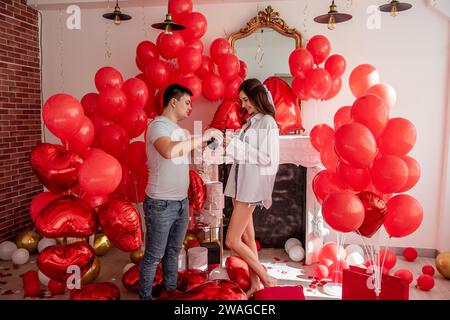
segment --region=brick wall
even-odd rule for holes
[[[40,92],[39,30],[37,12],[26,4],[26,0],[0,0],[0,7],[0,242],[9,239],[13,239],[16,233],[33,225],[29,215],[29,205],[34,196],[43,191],[43,188],[32,171],[29,161],[29,156],[32,148],[41,141]]]

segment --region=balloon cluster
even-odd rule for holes
[[[341,55],[337,54],[329,56],[331,49],[330,41],[324,35],[316,35],[308,41],[306,48],[297,48],[290,54],[289,61],[290,72],[294,78],[292,84],[292,88],[294,92],[300,100],[307,100],[311,99],[320,100],[330,100],[338,94],[342,86],[342,81],[341,77],[344,73],[346,68],[346,59]],[[319,66],[325,62],[323,67]]]
[[[361,65],[353,70],[350,77],[350,87],[357,98],[352,106],[344,107],[337,111],[334,118],[334,129],[326,124],[316,125],[311,132],[311,143],[320,152],[321,160],[326,169],[318,173],[313,180],[313,189],[317,199],[322,205],[322,211],[325,221],[335,230],[341,232],[355,232],[369,238],[383,225],[390,237],[404,237],[414,232],[421,224],[423,217],[423,211],[419,202],[411,196],[404,194],[392,195],[396,193],[402,193],[409,190],[418,182],[420,175],[420,167],[417,161],[408,155],[416,142],[416,131],[414,125],[405,118],[389,118],[390,104],[389,91],[375,94],[373,90],[379,80],[378,72],[373,66]]]

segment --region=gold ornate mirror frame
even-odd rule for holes
[[[273,29],[279,33],[284,36],[290,37],[295,39],[295,44],[296,48],[303,47],[303,38],[300,32],[294,28],[289,28],[285,21],[279,17],[279,13],[273,10],[273,9],[270,5],[263,11],[259,11],[257,16],[254,17],[247,22],[246,27],[242,28],[238,31],[234,33],[229,36],[228,40],[232,47],[235,54],[235,44],[236,40],[247,37],[257,30],[265,27]]]

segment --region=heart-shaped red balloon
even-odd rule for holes
[[[200,270],[196,270],[192,269],[194,270],[187,270],[183,272],[179,272],[178,275],[178,281],[177,286],[178,290],[183,291],[187,291],[194,287],[203,283],[207,281],[208,277],[208,273],[205,271]]]
[[[172,296],[169,300],[247,300],[246,294],[236,283],[229,280],[220,279],[206,282],[196,286],[186,292],[182,293],[178,293]]]
[[[94,234],[98,227],[98,223],[95,211],[89,204],[79,198],[71,195],[68,195],[57,198],[44,207],[38,215],[35,222],[36,228],[41,235],[48,238],[69,237],[82,238]]]
[[[230,279],[238,284],[242,290],[248,290],[250,286],[249,266],[243,259],[237,256],[229,256],[226,261],[225,266]]]
[[[80,276],[82,277],[90,268],[94,262],[95,252],[93,248],[86,242],[81,241],[68,245],[60,245],[50,246],[41,251],[38,256],[36,261],[40,271],[50,278],[58,282],[67,282],[67,278],[74,274],[72,273],[67,273],[68,266],[78,266],[80,269]]]
[[[110,241],[121,250],[128,252],[134,251],[142,246],[142,233],[140,217],[139,213],[131,203],[118,199],[112,199],[106,204],[102,206],[98,209],[98,217],[103,231]]]
[[[245,110],[241,108],[239,102],[236,100],[224,100],[219,106],[216,111],[214,115],[212,123],[209,126],[223,131],[228,129],[229,130],[236,130],[241,128],[244,122],[243,115]]]
[[[70,295],[70,300],[120,300],[120,290],[118,286],[110,282],[100,282],[96,283],[92,283],[82,287],[81,289],[77,289],[71,290]]]
[[[384,200],[374,193],[369,191],[363,191],[357,195],[363,204],[365,212],[364,220],[358,231],[361,235],[369,238],[373,236],[381,226],[385,219],[387,212],[387,207]]]
[[[280,129],[280,133],[283,134],[288,133],[292,131],[304,129],[302,125],[301,112],[299,101],[289,85],[283,80],[281,78],[272,76],[265,80],[264,84],[268,89],[272,95],[276,110],[275,119]]]
[[[206,196],[205,185],[201,177],[196,171],[192,170],[189,171],[190,182],[188,192],[189,205],[193,207],[196,210],[201,210],[203,207]]]
[[[69,150],[65,150],[63,146],[46,143],[42,143],[33,148],[30,158],[32,168],[40,181],[54,194],[61,194],[76,185],[78,176],[78,172],[84,160],[80,156]]]
[[[133,292],[138,292],[140,285],[139,279],[140,273],[140,265],[135,265],[130,268],[124,273],[122,278],[122,282],[125,288]],[[160,294],[163,288],[163,275],[162,271],[161,264],[159,264],[156,270],[155,277],[153,283],[152,294],[155,298]]]

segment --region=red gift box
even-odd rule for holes
[[[343,270],[342,296],[342,300],[377,300],[376,294],[374,289],[369,287],[373,282],[368,278],[372,276],[372,273],[367,273],[366,269],[354,266],[350,266],[350,268]],[[378,300],[409,300],[409,284],[401,278],[383,274],[381,282],[381,291]]]
[[[270,287],[259,290],[254,292],[253,296],[255,300],[306,300],[303,291],[303,287],[299,285],[297,286],[282,286]]]

